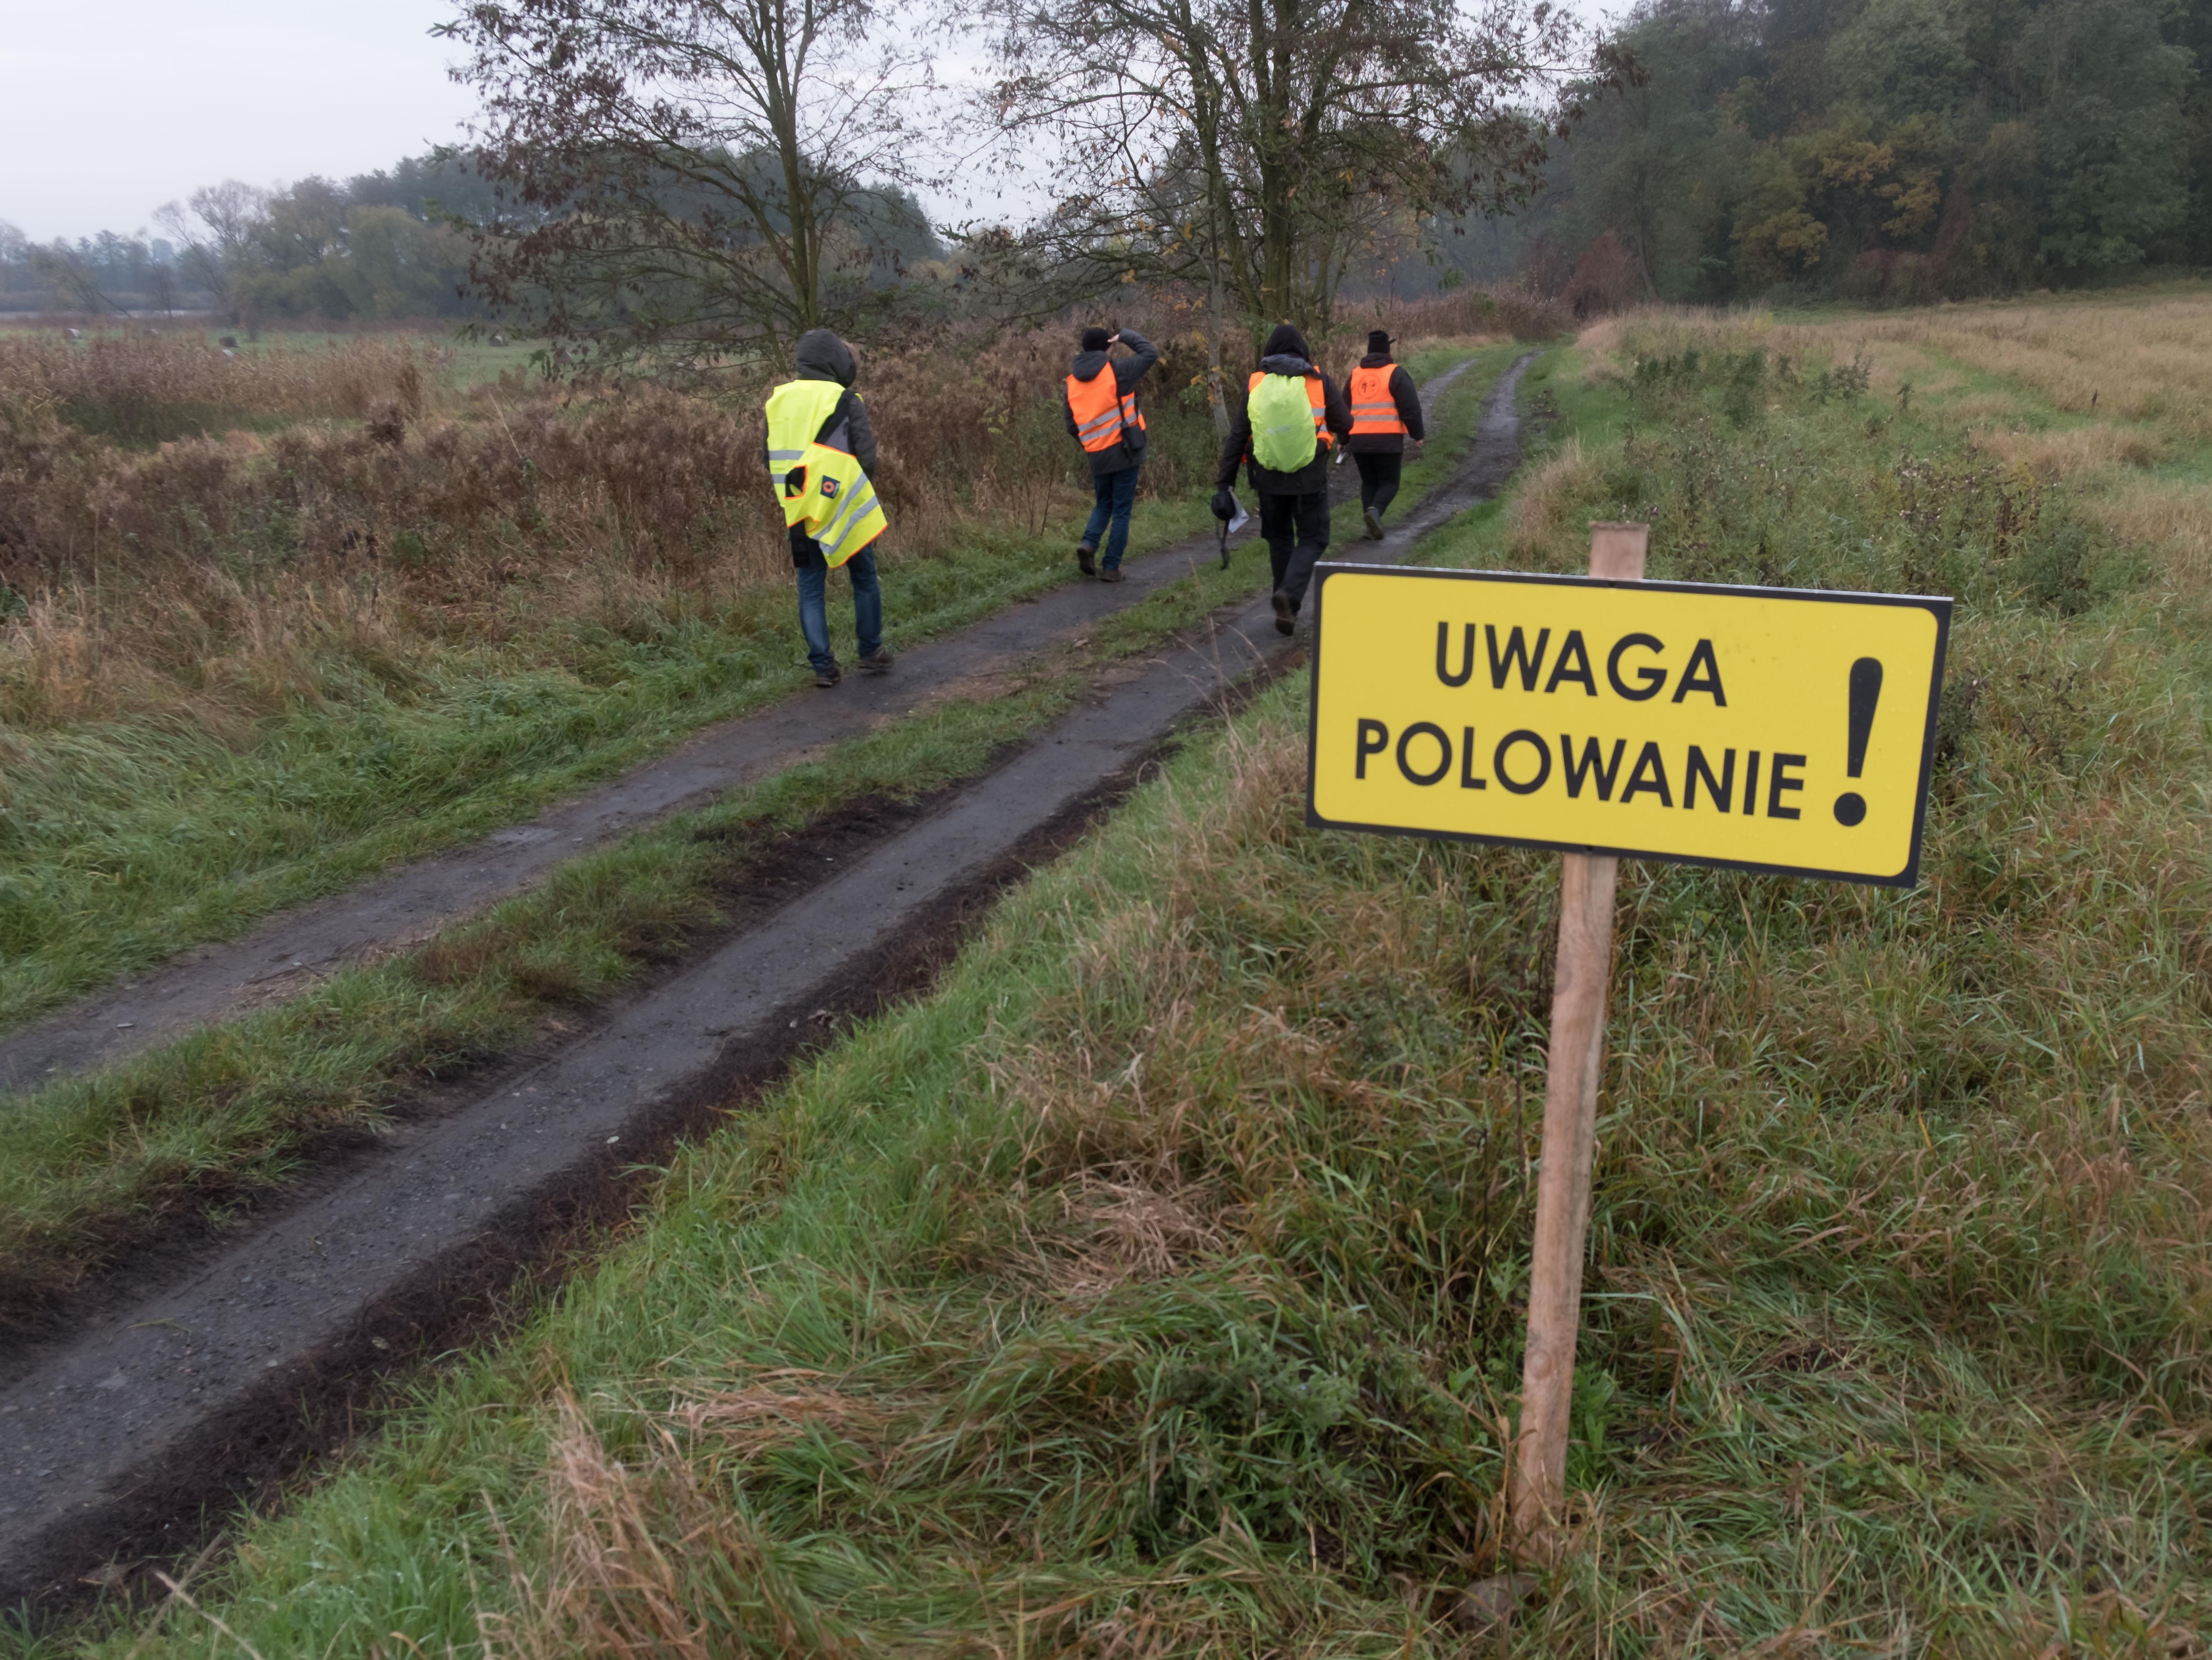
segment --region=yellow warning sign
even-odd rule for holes
[[[1308,812],[1310,824],[1660,858],[1906,886],[1915,881],[1951,602],[1948,599],[1324,564],[1318,569]]]

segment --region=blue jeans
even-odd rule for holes
[[[1123,556],[1140,468],[1134,465],[1094,477],[1096,502],[1080,540],[1094,550],[1099,549],[1102,535],[1105,536],[1102,568],[1108,570],[1117,569]]]
[[[826,590],[830,568],[817,556],[812,563],[797,569],[800,624],[812,668],[820,674],[837,666],[830,636],[826,609]],[[881,595],[872,549],[864,549],[846,562],[843,569],[849,573],[853,587],[858,651],[864,658],[881,648],[882,621]]]

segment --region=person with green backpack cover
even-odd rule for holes
[[[1316,563],[1329,545],[1330,526],[1327,465],[1334,445],[1350,433],[1352,423],[1345,392],[1318,372],[1299,330],[1285,323],[1273,329],[1249,383],[1247,399],[1224,444],[1216,481],[1218,489],[1230,487],[1243,463],[1259,502],[1261,532],[1269,548],[1276,629],[1290,635]]]

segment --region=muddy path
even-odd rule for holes
[[[236,939],[198,947],[0,1037],[0,1092],[21,1090],[126,1056],[189,1029],[296,994],[328,973],[370,954],[419,945],[453,921],[536,884],[562,861],[894,720],[970,677],[1002,672],[1149,596],[1216,556],[1214,538],[1206,535],[1128,562],[1121,585],[1073,581],[902,653],[896,670],[881,680],[852,675],[831,695],[809,690],[751,714],[706,728],[669,752],[593,789],[475,842],[395,868],[343,892],[269,916]],[[1434,378],[1421,389],[1430,404],[1473,367],[1471,359]],[[1330,469],[1338,497],[1357,489],[1357,471],[1349,465]]]
[[[1146,659],[1116,666],[1073,710],[977,778],[843,841],[844,854],[637,995],[610,1007],[558,1050],[507,1071],[441,1113],[422,1115],[267,1209],[250,1232],[202,1251],[6,1366],[0,1386],[0,1604],[26,1598],[56,1608],[89,1596],[88,1577],[112,1565],[171,1561],[204,1540],[209,1516],[272,1487],[347,1436],[426,1356],[497,1333],[520,1287],[542,1287],[594,1242],[640,1189],[633,1171],[775,1082],[801,1049],[831,1036],[838,1021],[923,988],[1006,886],[1069,844],[1136,782],[1179,731],[1217,716],[1259,678],[1293,664],[1304,638],[1282,639],[1265,599],[1235,602]],[[1502,376],[1466,461],[1379,544],[1354,540],[1333,556],[1388,560],[1458,511],[1495,493],[1519,459],[1514,396],[1527,356]],[[1120,599],[1114,590],[1085,587],[1051,595]]]

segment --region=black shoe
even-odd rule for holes
[[[1103,569],[1098,575],[1098,580],[1103,582],[1118,583],[1124,580],[1124,575],[1121,569],[1118,566]]]
[[[863,673],[871,676],[879,676],[889,672],[896,660],[888,650],[880,648],[876,651],[859,659],[859,667]]]
[[[1088,544],[1079,544],[1076,552],[1079,570],[1085,577],[1097,575],[1094,557],[1095,550]]]
[[[1363,508],[1366,539],[1378,541],[1383,539],[1383,529],[1379,515],[1371,506]]]
[[[1287,593],[1278,589],[1272,594],[1272,603],[1274,613],[1276,631],[1282,635],[1291,635],[1295,630],[1296,607]]]
[[[842,680],[842,671],[834,665],[826,671],[817,671],[814,683],[817,688],[827,689],[835,688]]]

